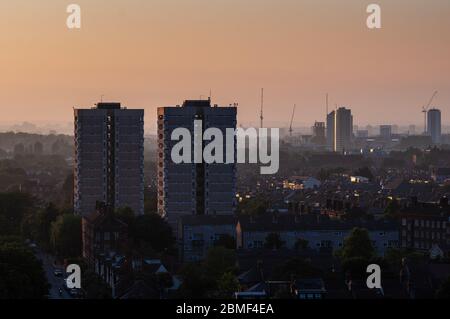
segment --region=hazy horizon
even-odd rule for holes
[[[443,126],[450,122],[450,0],[423,0],[375,1],[382,7],[382,30],[370,30],[365,26],[367,5],[374,1],[296,0],[186,0],[182,2],[173,0],[119,0],[35,1],[17,0],[0,3],[0,116],[1,123],[68,123],[73,121],[73,107],[91,107],[100,100],[117,101],[130,108],[145,108],[145,128],[155,129],[156,107],[181,104],[184,99],[196,99],[208,96],[211,89],[213,102],[222,105],[239,102],[238,123],[259,125],[260,87],[265,89],[265,122],[288,125],[294,102],[297,106],[294,126],[310,126],[316,121],[325,121],[325,94],[329,92],[330,110],[336,105],[351,107],[356,125],[407,124],[423,125],[422,107],[427,103],[434,90],[440,91],[432,105],[441,109]],[[67,30],[65,23],[67,17],[66,6],[70,3],[80,4],[82,11],[82,30]]]

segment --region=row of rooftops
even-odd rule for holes
[[[297,215],[293,214],[265,214],[263,215],[254,217],[248,216],[242,216],[238,217],[233,215],[193,215],[183,216],[180,221],[182,226],[208,226],[231,225],[235,225],[239,224],[240,228],[244,231],[301,231],[314,230],[343,231],[350,230],[356,227],[361,227],[370,230],[394,231],[398,229],[398,222],[384,220],[376,221],[347,221],[332,219],[324,215],[312,214]]]
[[[206,100],[202,99],[198,100],[186,100],[183,102],[182,107],[211,107],[211,99],[209,98]],[[95,106],[91,108],[94,109],[109,110],[126,109],[121,107],[121,103],[119,102],[100,102],[95,104]],[[237,106],[237,104],[233,104],[233,106]],[[215,104],[214,107],[215,107],[219,106]],[[176,106],[179,107],[179,105]]]

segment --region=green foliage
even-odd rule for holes
[[[205,269],[208,275],[216,281],[223,273],[233,271],[235,270],[237,261],[235,251],[230,249],[227,249],[223,247],[212,247],[208,252],[205,261]]]
[[[200,264],[189,263],[184,265],[180,272],[181,277],[183,282],[178,292],[180,298],[189,298],[193,299],[208,298],[208,292],[215,288],[215,284],[213,280],[209,277],[206,274]]]
[[[411,261],[416,262],[424,261],[428,258],[423,253],[417,252],[411,249],[405,249],[389,248],[386,252],[384,258],[389,267],[395,271],[399,270],[403,259],[406,258]]]
[[[22,225],[22,234],[28,238],[32,239],[38,242],[42,247],[46,248],[50,248],[50,233],[51,225],[57,218],[61,213],[53,203],[49,203],[45,208],[39,210],[34,214],[29,214],[25,216]]]
[[[272,276],[274,280],[284,280],[288,281],[288,280],[304,278],[318,277],[322,275],[322,271],[318,268],[314,267],[310,261],[300,258],[294,258],[289,260],[275,269]]]
[[[239,282],[236,277],[232,272],[225,272],[220,278],[217,282],[217,297],[219,298],[226,299],[230,299],[233,297],[233,293],[239,291],[240,287]]]
[[[34,202],[33,198],[29,195],[25,193],[14,192],[12,193],[0,193],[0,234],[5,235],[20,235],[21,229],[21,224],[23,219],[27,214],[31,213],[34,208]]]
[[[136,217],[134,221],[134,226],[130,230],[130,236],[138,247],[142,247],[149,246],[157,252],[164,252],[171,253],[175,243],[172,230],[165,220],[161,218],[158,214],[147,214]]]
[[[350,257],[345,259],[344,259],[341,266],[344,273],[350,273],[353,279],[354,278],[362,278],[365,276],[367,267],[370,263],[368,258],[362,257]]]
[[[217,247],[219,247],[220,246],[229,249],[236,249],[236,241],[232,236],[228,235],[223,235],[213,244]]]
[[[236,256],[234,250],[227,249],[223,247],[214,247],[209,250],[205,262],[185,264],[180,272],[183,282],[178,292],[180,298],[229,298],[232,292],[237,291],[238,285],[235,274],[236,264]]]
[[[81,217],[69,214],[64,214],[66,215],[59,216],[56,221],[51,224],[51,243],[54,250],[57,256],[65,258],[75,258],[81,255],[82,243]]]
[[[111,290],[99,276],[95,272],[86,269],[82,271],[82,287],[85,292],[85,299],[112,299]]]
[[[132,209],[129,207],[123,207],[116,209],[114,213],[116,218],[120,220],[129,226],[130,230],[131,229],[134,227],[134,223],[136,218],[134,213]]]
[[[385,209],[384,213],[386,217],[391,218],[396,218],[398,215],[400,211],[400,205],[397,199],[395,198],[394,198],[390,200]]]
[[[344,240],[344,244],[342,250],[340,254],[342,259],[346,259],[358,257],[364,258],[367,260],[371,258],[375,255],[375,251],[373,247],[370,239],[367,230],[359,228],[354,228],[348,237]]]
[[[19,242],[11,238],[0,238],[0,299],[43,299],[48,293],[49,288],[41,262],[37,260],[33,253]]]
[[[283,247],[285,243],[285,242],[281,240],[280,235],[277,233],[269,233],[265,239],[264,247],[268,249],[275,249],[277,250]]]

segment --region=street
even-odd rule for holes
[[[47,277],[48,282],[51,286],[49,290],[49,299],[72,299],[68,292],[64,289],[64,277],[63,275],[59,277],[55,276],[54,273],[55,268],[53,264],[54,260],[54,257],[43,252],[40,248],[36,248],[35,254],[37,258],[41,260],[43,265],[44,270]],[[59,289],[63,290],[61,295]],[[55,267],[61,269],[63,267]],[[65,273],[64,269],[62,273]]]

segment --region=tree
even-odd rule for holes
[[[122,207],[115,210],[115,217],[117,218],[129,226],[130,230],[131,229],[134,227],[134,223],[136,218],[134,213],[132,209],[129,207]]]
[[[344,259],[341,266],[344,273],[348,274],[352,278],[356,278],[361,279],[366,275],[366,271],[368,264],[369,266],[369,261],[367,258],[363,257],[350,257],[345,259]]]
[[[406,258],[411,261],[418,262],[422,262],[427,259],[427,255],[423,253],[416,251],[412,249],[394,248],[389,248],[386,252],[384,258],[390,269],[396,272],[400,269],[403,259]]]
[[[236,254],[234,250],[227,249],[223,247],[214,247],[209,249],[205,261],[205,271],[209,277],[216,281],[226,272],[231,272],[235,270],[237,261]]]
[[[233,297],[233,293],[239,291],[240,287],[239,282],[236,277],[232,272],[225,272],[220,278],[217,283],[217,289],[218,295],[217,297],[224,299],[230,299]]]
[[[51,228],[51,243],[54,250],[57,256],[66,258],[70,257],[75,258],[81,255],[82,242],[81,233],[82,232],[81,225],[81,219],[79,216],[68,214],[64,214],[66,215],[59,216],[56,221],[52,223]]]
[[[94,272],[90,270],[82,270],[82,288],[85,292],[85,299],[108,299],[112,298],[111,294],[111,290],[103,280]]]
[[[298,238],[295,244],[295,249],[298,250],[304,250],[308,248],[308,246],[309,242],[307,240],[300,238]]]
[[[368,260],[374,256],[375,252],[367,230],[359,228],[354,228],[348,237],[344,240],[344,244],[341,252],[341,256],[344,260],[349,258],[360,257],[364,258]]]
[[[215,285],[214,281],[209,278],[206,274],[203,268],[200,264],[188,263],[183,266],[180,272],[182,280],[182,284],[180,288],[177,293],[179,298],[191,298],[195,299],[206,298],[208,297],[208,292],[213,289]]]
[[[436,297],[439,299],[450,299],[450,277],[448,277],[446,281],[444,281],[436,292]]]
[[[43,299],[48,293],[49,288],[41,262],[35,257],[31,251],[18,242],[3,238],[0,242],[0,299]]]
[[[29,194],[25,193],[15,192],[10,193],[0,193],[0,234],[5,235],[19,235],[21,231],[21,224],[24,217],[26,215],[32,211],[34,207],[34,200]]]
[[[51,225],[56,219],[60,215],[59,211],[54,204],[50,202],[45,208],[41,209],[35,214],[31,213],[26,216],[25,217],[22,223],[22,233],[29,238],[33,239],[40,243],[40,245],[46,248],[50,248],[50,235]]]
[[[70,172],[66,177],[66,178],[62,186],[60,191],[61,193],[60,197],[61,205],[65,207],[73,207],[73,203],[74,185],[73,180],[74,182],[74,176],[73,172]]]
[[[131,230],[130,235],[134,240],[137,246],[142,247],[148,245],[157,252],[171,251],[175,243],[172,230],[165,220],[161,218],[158,214],[147,214],[136,217],[134,226]]]
[[[182,279],[182,285],[178,292],[180,298],[203,298],[214,297],[229,298],[231,292],[237,291],[235,274],[237,261],[235,251],[219,246],[210,248],[204,261],[197,263],[189,263],[184,265],[180,272]]]
[[[394,198],[390,200],[386,207],[384,212],[385,216],[389,218],[393,218],[397,217],[397,216],[400,211],[400,205],[397,199],[395,198]]]
[[[228,235],[222,235],[216,242],[215,240],[214,246],[218,247],[219,246],[229,249],[236,249],[236,241],[232,236]]]
[[[268,249],[273,249],[277,250],[284,246],[285,242],[281,240],[280,235],[277,233],[272,233],[268,234],[265,240],[264,247]]]

